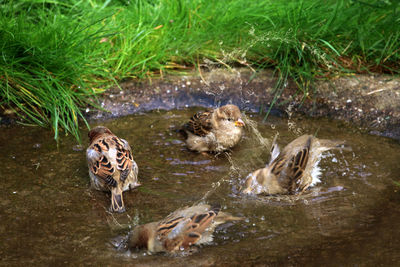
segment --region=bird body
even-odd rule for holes
[[[157,222],[153,222],[142,225],[136,226],[129,235],[128,244],[128,248],[144,248],[151,252],[174,252],[186,249],[195,244],[207,244],[213,240],[213,233],[216,226],[227,221],[241,220],[242,218],[232,216],[228,213],[222,212],[219,207],[212,207],[206,204],[201,204],[195,206],[182,208],[172,213],[162,220]]]
[[[94,189],[102,191],[111,191],[111,211],[118,212],[124,212],[125,208],[122,196],[122,192],[132,189],[140,185],[137,178],[138,174],[138,167],[135,161],[133,160],[131,148],[126,140],[119,138],[108,129],[102,126],[99,126],[92,129],[89,133],[90,144],[86,152],[87,159],[91,184]]]
[[[187,136],[186,143],[190,150],[201,152],[221,152],[229,149],[235,146],[240,140],[243,134],[243,126],[245,125],[241,117],[240,109],[234,105],[226,105],[216,109],[199,112],[192,117],[189,122],[184,125],[184,130]]]
[[[352,149],[345,146],[345,141],[335,141],[317,138],[311,135],[304,135],[297,138],[290,143],[280,152],[275,139],[271,151],[271,159],[265,168],[259,169],[248,175],[246,179],[244,193],[250,193],[259,194],[263,193],[268,195],[277,194],[292,194],[304,192],[307,188],[320,182],[319,177],[321,173],[318,164],[321,158],[321,154],[326,151],[331,149],[346,150]]]

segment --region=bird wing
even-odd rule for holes
[[[211,130],[212,129],[211,118],[213,110],[208,110],[210,111],[202,111],[195,114],[189,121],[189,122],[184,125],[185,130],[186,130],[196,135],[200,136],[204,136],[208,134]]]
[[[306,143],[303,148],[300,149],[296,154],[292,156],[288,165],[287,173],[286,174],[288,178],[287,180],[288,184],[287,187],[290,194],[294,193],[299,190],[303,190],[303,188],[301,188],[301,179],[303,176],[309,159],[309,155],[311,147],[311,143],[312,137],[309,137]]]
[[[271,167],[271,173],[277,177],[279,177],[285,167],[287,162],[285,154],[281,153],[268,165]]]
[[[114,187],[118,184],[117,183],[113,176],[115,172],[115,168],[112,164],[108,156],[108,152],[110,149],[110,143],[104,138],[98,138],[93,142],[87,150],[87,154],[88,164],[90,171],[95,175],[101,179],[108,185]]]
[[[95,140],[90,146],[87,151],[87,155],[88,163],[89,167],[93,174],[94,174],[101,179],[108,185],[114,187],[117,185],[114,174],[116,171],[116,169],[120,171],[120,175],[119,179],[123,181],[126,179],[130,172],[133,163],[133,159],[129,145],[126,141],[115,136],[108,136],[104,137],[101,137]],[[111,159],[110,150],[114,147],[116,151],[115,167]]]
[[[270,153],[271,156],[270,161],[267,166],[268,166],[279,156],[280,152],[279,146],[278,145],[276,141],[276,140],[278,136],[278,134],[276,134],[273,140],[271,148]]]
[[[310,153],[312,137],[310,136],[307,140],[305,145],[301,148],[297,150],[297,152],[292,155],[288,152],[281,152],[273,161],[270,165],[271,169],[271,173],[277,177],[279,183],[283,188],[287,188],[290,194],[295,193],[298,189],[302,190],[301,185],[301,178],[302,178],[309,159],[309,153]]]
[[[116,155],[117,169],[121,172],[120,176],[120,180],[124,182],[128,176],[131,171],[133,163],[133,158],[131,149],[127,141],[117,137],[116,136],[112,137],[112,139],[115,144],[116,150]]]
[[[218,214],[219,210],[220,209],[217,208],[198,213],[183,214],[184,212],[179,213],[175,212],[159,223],[157,230],[157,235],[163,243],[165,248],[169,251],[173,251],[178,249],[181,247],[186,248],[200,240],[204,231],[208,228]]]

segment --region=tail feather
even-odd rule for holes
[[[234,216],[227,212],[222,212],[221,210],[218,214],[218,216],[213,220],[217,223],[215,224],[220,224],[224,223],[228,221],[238,221],[246,219],[244,217],[240,217]]]
[[[351,146],[347,145],[346,142],[347,141],[339,140],[333,140],[323,139],[319,139],[319,142],[321,146],[326,148],[326,150],[333,149],[348,151],[352,151],[352,150]]]
[[[111,192],[111,206],[110,210],[113,212],[116,212],[120,213],[125,212],[124,202],[123,201],[122,190],[117,186],[118,187],[114,187]]]

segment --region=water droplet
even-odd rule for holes
[[[72,146],[72,150],[75,151],[79,152],[77,151],[81,151],[85,148],[83,146],[78,144],[79,145],[76,145]]]
[[[33,148],[37,148],[36,149],[41,147],[41,144],[39,143],[37,143],[33,145]]]

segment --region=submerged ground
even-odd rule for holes
[[[393,265],[400,261],[400,231],[396,224],[400,219],[400,195],[393,181],[397,181],[399,172],[398,157],[400,146],[396,140],[364,134],[340,121],[272,116],[264,123],[258,114],[247,113],[247,124],[256,127],[248,127],[241,143],[230,153],[217,156],[206,156],[188,151],[176,130],[198,109],[156,111],[105,121],[93,122],[92,126],[100,124],[105,125],[132,145],[134,157],[139,166],[139,178],[143,185],[138,190],[123,193],[128,212],[121,214],[108,214],[109,195],[89,189],[89,180],[85,158],[85,146],[79,146],[72,136],[61,138],[58,148],[49,132],[44,129],[18,126],[7,128],[3,126],[0,136],[2,177],[0,203],[2,225],[0,229],[2,240],[0,247],[1,263],[5,265],[50,265],[71,264],[114,265],[127,264],[160,266],[173,264],[179,266],[191,264],[200,265],[288,264],[315,265]],[[346,140],[353,148],[353,152],[328,152],[321,163],[323,175],[322,182],[301,196],[252,198],[241,195],[239,189],[244,178],[250,171],[264,166],[268,159],[269,141],[279,132],[278,143],[283,146],[302,133],[317,133],[317,137]],[[163,218],[173,210],[201,201],[221,204],[225,210],[237,216],[244,216],[246,220],[225,225],[217,229],[214,242],[187,255],[172,257],[164,255],[149,255],[142,251],[127,252],[122,248],[116,249],[129,231],[129,227]],[[81,129],[82,135],[86,135],[87,129]]]

